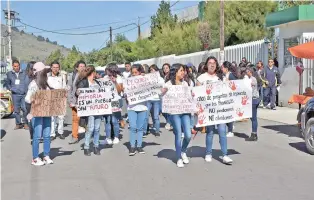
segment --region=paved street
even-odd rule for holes
[[[234,161],[233,166],[227,166],[221,163],[219,159],[220,153],[219,148],[218,135],[215,135],[214,149],[214,159],[212,163],[205,163],[203,158],[205,149],[205,142],[204,135],[200,134],[191,142],[187,153],[190,158],[190,164],[182,169],[177,168],[175,162],[174,137],[172,133],[164,130],[160,139],[151,135],[144,140],[146,154],[128,157],[128,128],[122,131],[123,138],[120,143],[112,148],[102,147],[101,156],[84,157],[80,145],[84,142],[71,146],[67,144],[68,138],[64,140],[57,139],[52,142],[51,156],[55,163],[49,166],[37,167],[31,166],[31,149],[28,130],[13,131],[14,118],[2,120],[1,161],[2,200],[107,200],[145,200],[170,199],[174,200],[203,199],[276,200],[292,200],[313,199],[313,177],[314,157],[306,153],[304,142],[299,138],[296,126],[288,125],[272,121],[260,120],[259,139],[258,143],[249,143],[243,140],[250,132],[250,121],[246,122],[236,123],[235,128],[236,137],[228,139],[228,144],[230,156]],[[71,127],[71,118],[67,117],[66,123],[65,134],[69,136]],[[280,117],[286,117],[284,111]],[[283,112],[279,110],[275,112]]]

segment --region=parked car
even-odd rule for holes
[[[301,136],[304,138],[306,146],[307,149],[310,154],[314,155],[314,97],[310,99],[303,108],[301,108],[298,114],[298,119]]]

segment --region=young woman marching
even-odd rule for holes
[[[233,72],[232,71],[232,64],[230,62],[226,61],[222,63],[221,69],[224,75],[224,81],[235,80],[237,80],[238,79],[236,74]],[[230,123],[226,123],[228,130],[228,132],[226,136],[229,137],[234,137],[233,129],[234,127],[234,123],[232,122],[228,122]]]
[[[147,115],[147,102],[143,102],[132,105],[128,105],[128,115],[130,127],[130,144],[129,155],[133,157],[136,153],[136,151],[141,154],[144,154],[145,152],[142,147],[142,143],[143,133],[144,129],[145,119]],[[134,76],[141,76],[145,73],[143,68],[141,64],[134,64],[131,68],[131,75]],[[136,142],[137,140],[137,146],[135,146]]]
[[[187,148],[191,139],[191,115],[190,113],[187,113],[183,114],[169,114],[173,127],[173,131],[175,135],[175,144],[177,159],[177,166],[180,168],[184,167],[184,164],[188,164],[189,160],[186,154]],[[173,64],[171,68],[170,67],[170,72],[169,76],[170,80],[166,83],[164,88],[163,89],[163,94],[165,94],[170,86],[175,85],[179,85],[188,86],[188,83],[184,81],[185,70],[182,64]],[[182,128],[184,133],[184,138],[182,144],[181,142]]]
[[[121,111],[119,107],[119,102],[121,98],[120,93],[122,89],[120,82],[118,81],[119,75],[120,72],[115,64],[109,64],[106,69],[106,74],[105,78],[108,77],[113,83],[112,89],[111,90],[113,91],[114,97],[112,100],[112,108],[113,106],[112,114],[107,117],[105,117],[106,121],[105,129],[106,135],[106,143],[110,145],[113,144],[118,144],[119,142],[119,135],[120,131],[119,126],[119,120],[121,115]],[[111,135],[112,129],[113,128],[114,137],[112,140]],[[111,126],[110,121],[111,121],[113,126]]]
[[[169,75],[170,77],[170,64],[166,63],[164,63],[162,67],[163,77],[164,75],[164,81],[166,82],[170,80]],[[171,121],[169,115],[170,114],[164,113],[161,114],[164,116],[164,117],[166,121],[165,129],[168,130],[172,130]]]
[[[204,73],[198,77],[197,82],[198,80],[198,85],[202,85],[218,81],[223,81],[223,78],[221,70],[219,69],[219,65],[216,58],[212,56],[208,57],[205,63],[204,69]],[[219,139],[222,153],[222,159],[223,163],[227,164],[231,164],[232,160],[227,156],[227,145],[226,128],[226,124],[217,124],[218,131],[219,135]],[[207,162],[211,162],[212,160],[212,151],[213,137],[213,133],[216,125],[206,126],[206,152],[205,161]]]
[[[91,135],[94,134],[93,136],[93,140],[94,154],[96,155],[100,155],[99,143],[100,131],[101,116],[89,116],[87,117],[86,118],[87,126],[87,130],[85,134],[84,153],[84,155],[89,156],[91,155],[90,147],[90,143]],[[96,74],[95,67],[92,65],[88,65],[84,70],[80,72],[78,79],[77,85],[77,89],[83,88],[98,89],[100,88],[100,84],[95,80]],[[76,95],[79,96],[79,90],[77,90]]]
[[[45,164],[51,164],[54,162],[49,158],[50,148],[50,141],[51,121],[51,117],[32,117],[30,113],[27,118],[32,121],[33,133],[33,140],[32,145],[33,159],[31,164],[37,166],[41,166]],[[46,67],[42,62],[38,62],[33,65],[34,78],[28,86],[28,90],[25,99],[25,103],[32,104],[34,101],[34,96],[37,90],[49,90],[50,88],[47,82],[47,74],[49,71],[50,66]],[[43,160],[39,158],[39,140],[43,134],[43,145],[44,155]]]
[[[254,70],[253,72],[253,68],[248,68],[247,71],[247,75],[251,81],[252,91],[252,119],[251,117],[252,125],[252,132],[250,137],[245,140],[248,141],[256,141],[258,140],[257,133],[258,122],[257,119],[257,109],[259,105],[260,101],[258,88],[257,79],[253,76]]]
[[[147,101],[147,105],[148,109],[147,114],[148,115],[145,123],[144,130],[146,126],[148,130],[149,113],[151,110],[152,108],[152,114],[151,114],[153,121],[153,125],[154,133],[156,137],[160,137],[160,124],[159,115],[161,107],[160,95],[157,95],[155,96],[154,96],[150,99]],[[160,73],[158,68],[157,65],[154,64],[149,67],[149,73],[153,73],[158,72]],[[159,78],[159,82],[163,84],[164,83],[164,79],[160,76]]]

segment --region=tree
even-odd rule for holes
[[[45,41],[49,43],[50,41],[48,37],[47,37]]]
[[[208,49],[210,44],[210,25],[206,22],[199,22],[197,26],[198,33],[198,37],[200,41],[201,41],[203,46],[203,50]]]
[[[247,1],[243,2],[233,1],[225,1],[225,44],[226,46],[239,44],[256,40],[262,39],[268,34],[268,30],[264,28],[265,26],[265,18],[267,14],[276,10],[277,3],[272,1]],[[211,1],[206,4],[205,21],[209,22],[211,33],[211,48],[215,48],[219,47],[219,29],[220,25],[219,16],[219,8],[220,4],[219,1]]]
[[[123,34],[117,34],[115,37],[114,41],[115,43],[119,43],[123,41],[128,41],[125,35]]]
[[[299,5],[303,5],[312,4],[314,3],[314,1],[304,0],[297,0],[299,1],[294,0],[290,0],[288,1],[279,1],[278,4],[279,4],[278,6],[278,10],[282,10],[285,9]]]
[[[177,19],[176,14],[174,17],[171,13],[170,6],[170,2],[166,2],[163,0],[162,0],[157,11],[156,15],[153,15],[151,18],[151,29],[152,37],[158,29],[160,32],[162,29],[162,25],[168,24],[171,27],[169,28],[173,28],[175,25],[177,21]]]
[[[58,50],[53,51],[46,59],[45,63],[48,65],[54,61],[59,61],[57,62],[62,63],[64,59],[63,55],[61,53],[60,49],[56,49]]]
[[[43,36],[39,35],[37,37],[38,42],[39,41],[45,41],[45,38]]]
[[[57,41],[53,41],[52,44],[57,45],[58,45]]]

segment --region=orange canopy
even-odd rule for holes
[[[300,45],[288,48],[288,49],[293,56],[298,58],[313,59],[314,59],[314,41],[306,43]]]

